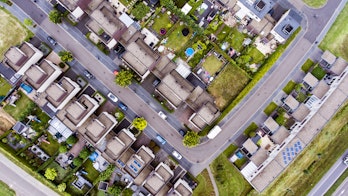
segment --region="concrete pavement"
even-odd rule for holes
[[[0,180],[1,180],[7,184],[13,189],[16,191],[16,195],[19,196],[44,196],[48,195],[53,196],[58,196],[58,194],[36,179],[30,175],[4,156],[4,155],[0,153]]]
[[[343,154],[330,169],[322,178],[311,191],[308,195],[309,196],[313,196],[324,195],[327,191],[336,181],[347,168],[347,167],[343,162],[343,157],[347,155],[348,151],[347,149]],[[342,185],[343,185],[341,192],[346,189],[348,188],[348,182],[347,184],[343,183]],[[347,189],[347,193],[344,195],[347,195],[348,191]]]

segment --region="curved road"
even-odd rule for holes
[[[331,0],[322,8],[315,10],[304,6],[301,1],[295,0],[290,2],[303,13],[307,20],[303,20],[302,31],[294,42],[261,81],[252,91],[220,124],[223,130],[214,140],[209,141],[194,148],[188,149],[182,145],[182,138],[178,135],[176,130],[158,116],[156,111],[150,108],[147,103],[137,96],[130,89],[117,86],[113,83],[114,77],[110,69],[95,58],[90,51],[67,32],[62,26],[51,23],[44,12],[35,6],[30,1],[12,0],[19,6],[37,23],[49,34],[53,35],[60,44],[68,50],[72,51],[76,59],[83,65],[105,85],[109,89],[128,105],[135,113],[146,118],[150,126],[164,137],[170,145],[175,147],[192,165],[189,171],[194,175],[198,174],[209,165],[212,160],[216,157],[235,140],[252,121],[254,117],[262,114],[262,110],[266,105],[291,77],[299,68],[314,48],[313,44],[316,40],[320,41],[322,37],[331,25],[330,18],[337,12],[336,8],[342,7],[341,1]],[[44,14],[44,18],[39,16]],[[323,32],[320,37],[317,37]]]

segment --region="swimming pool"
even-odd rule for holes
[[[194,54],[194,49],[192,48],[187,48],[185,52],[186,56],[190,57],[191,56]]]

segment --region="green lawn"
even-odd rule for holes
[[[309,59],[307,59],[307,61],[303,64],[301,68],[303,72],[304,71],[306,74],[314,64],[314,62]]]
[[[271,195],[287,195],[287,190],[291,190],[292,195],[307,195],[308,193],[314,186],[331,167],[336,161],[345,151],[348,147],[348,140],[347,142],[348,134],[348,103],[347,101],[331,120],[316,137],[288,167],[262,194],[266,196]],[[303,171],[308,170],[308,173]]]
[[[212,76],[221,69],[224,63],[215,56],[215,55],[212,54],[206,58],[205,59],[203,63],[202,64],[203,68],[207,71],[208,71],[211,76]]]
[[[70,170],[71,170],[69,166],[68,165],[67,169],[62,168],[56,161],[53,161],[52,163],[47,166],[44,170],[44,171],[48,168],[55,168],[58,174],[58,175],[55,180],[56,182],[61,183],[61,182],[64,178],[65,177],[66,177]]]
[[[15,103],[16,107],[15,107],[11,105],[6,105],[4,108],[4,110],[17,120],[23,120],[29,113],[30,115],[31,110],[36,107],[35,103],[28,98],[23,92],[19,90],[18,93],[20,96],[20,97]]]
[[[49,125],[48,121],[50,120],[50,117],[38,107],[35,107],[31,112],[31,113],[29,114],[34,115],[40,120],[40,122],[34,121],[30,123],[31,127],[35,130],[38,131],[43,131],[47,129]]]
[[[326,71],[323,69],[318,65],[311,71],[313,72],[311,72],[313,76],[317,78],[319,80],[321,80],[326,75]]]
[[[187,27],[188,26],[182,25],[180,25],[178,21],[173,27],[175,30],[171,32],[168,38],[167,42],[165,46],[172,49],[176,52],[179,52],[182,48],[189,40],[191,36],[193,31],[189,28],[190,33],[186,36],[183,36],[182,31],[183,29]]]
[[[264,113],[268,116],[272,114],[272,113],[278,106],[276,103],[272,102],[264,109]]]
[[[348,4],[346,4],[344,8],[339,15],[336,20],[331,27],[329,31],[322,42],[320,43],[319,47],[323,50],[328,50],[330,51],[337,56],[339,56],[343,58],[347,61],[348,61],[348,51],[347,47],[348,43],[348,25],[347,21],[348,15]]]
[[[284,92],[289,95],[294,89],[296,86],[296,82],[295,82],[292,80],[291,79],[283,89]]]
[[[3,58],[4,53],[12,46],[17,45],[18,45],[26,39],[32,36],[33,35],[24,25],[19,22],[17,18],[13,17],[6,9],[2,8],[0,8],[0,41],[1,39],[0,46],[0,62]]]
[[[84,175],[84,177],[91,182],[92,182],[99,176],[100,172],[99,172],[93,167],[93,163],[88,159],[87,159],[82,166],[84,169],[88,174],[86,175]]]
[[[251,185],[246,181],[240,173],[233,165],[228,159],[228,157],[232,154],[231,152],[237,148],[234,146],[230,146],[230,147],[226,149],[223,153],[212,162],[210,166],[216,182],[218,187],[219,193],[220,196],[232,196],[247,195],[252,189]]]
[[[159,34],[160,34],[160,30],[161,28],[165,28],[167,31],[168,33],[168,31],[172,25],[171,21],[168,14],[166,12],[162,14],[161,12],[154,18],[154,22],[152,26],[150,27],[154,30]]]
[[[307,4],[309,6],[314,8],[318,8],[324,6],[326,4],[327,0],[303,0],[303,2]]]
[[[236,66],[231,64],[227,64],[224,69],[212,83],[213,84],[209,85],[208,90],[213,97],[215,98],[216,104],[221,110],[222,110],[231,103],[231,102],[242,90],[248,82],[249,78],[247,74]]]
[[[244,130],[243,134],[246,136],[248,136],[253,132],[254,132],[258,129],[258,125],[254,122],[253,122]]]
[[[49,133],[47,131],[46,135],[47,133],[47,140],[49,143],[50,144],[43,142],[41,143],[39,147],[43,150],[50,156],[56,155],[55,154],[58,150],[60,145],[57,140],[53,138],[53,136]]]
[[[250,50],[247,53],[248,56],[249,54],[252,58],[251,63],[255,63],[257,64],[262,62],[265,58],[265,57],[256,47],[252,46]]]
[[[342,183],[347,177],[348,179],[348,170],[346,169],[343,173],[335,182],[325,194],[324,196],[329,196],[333,195],[333,194],[336,190]]]
[[[197,176],[198,184],[198,185],[193,192],[193,196],[203,196],[201,195],[208,196],[215,196],[215,194],[213,186],[207,170],[206,169],[202,171],[202,173]]]
[[[232,32],[232,28],[226,25],[221,29],[221,30],[219,34],[216,35],[215,33],[216,36],[217,36],[217,40],[220,42],[223,42],[228,35]],[[218,26],[217,31],[220,29]],[[216,33],[218,32],[214,32]]]
[[[14,190],[10,188],[7,184],[2,181],[0,181],[0,195],[7,196],[16,196],[16,194]]]
[[[6,96],[10,89],[11,89],[11,85],[2,77],[0,77],[0,99],[1,101],[1,96]]]
[[[247,35],[243,33],[239,32],[237,28],[232,28],[231,32],[229,34],[226,38],[225,40],[230,43],[230,47],[231,46],[236,50],[240,52],[244,48],[242,44],[245,38],[247,38]]]

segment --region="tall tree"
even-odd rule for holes
[[[188,147],[193,147],[199,144],[200,138],[200,137],[197,133],[192,131],[188,131],[186,135],[184,136],[183,140],[183,144]]]
[[[117,84],[122,87],[126,87],[130,85],[132,82],[133,77],[133,73],[131,71],[127,70],[121,70],[117,75],[115,79],[116,84]]]
[[[53,181],[57,176],[58,175],[56,170],[53,168],[47,168],[44,175],[45,175],[45,177],[49,180]]]
[[[132,123],[134,127],[140,131],[144,130],[147,126],[147,121],[142,117],[137,117],[139,118],[135,118]]]
[[[61,61],[66,62],[70,62],[74,59],[72,53],[69,51],[63,50],[58,53],[58,54],[61,59]]]
[[[66,188],[66,183],[62,183],[57,186],[59,192],[64,192]]]
[[[131,14],[138,20],[142,20],[150,10],[151,9],[142,2],[139,3],[135,5],[134,9],[132,9]]]
[[[56,24],[58,24],[62,22],[62,19],[63,15],[57,10],[56,9],[52,10],[49,14],[49,17],[50,21]]]

